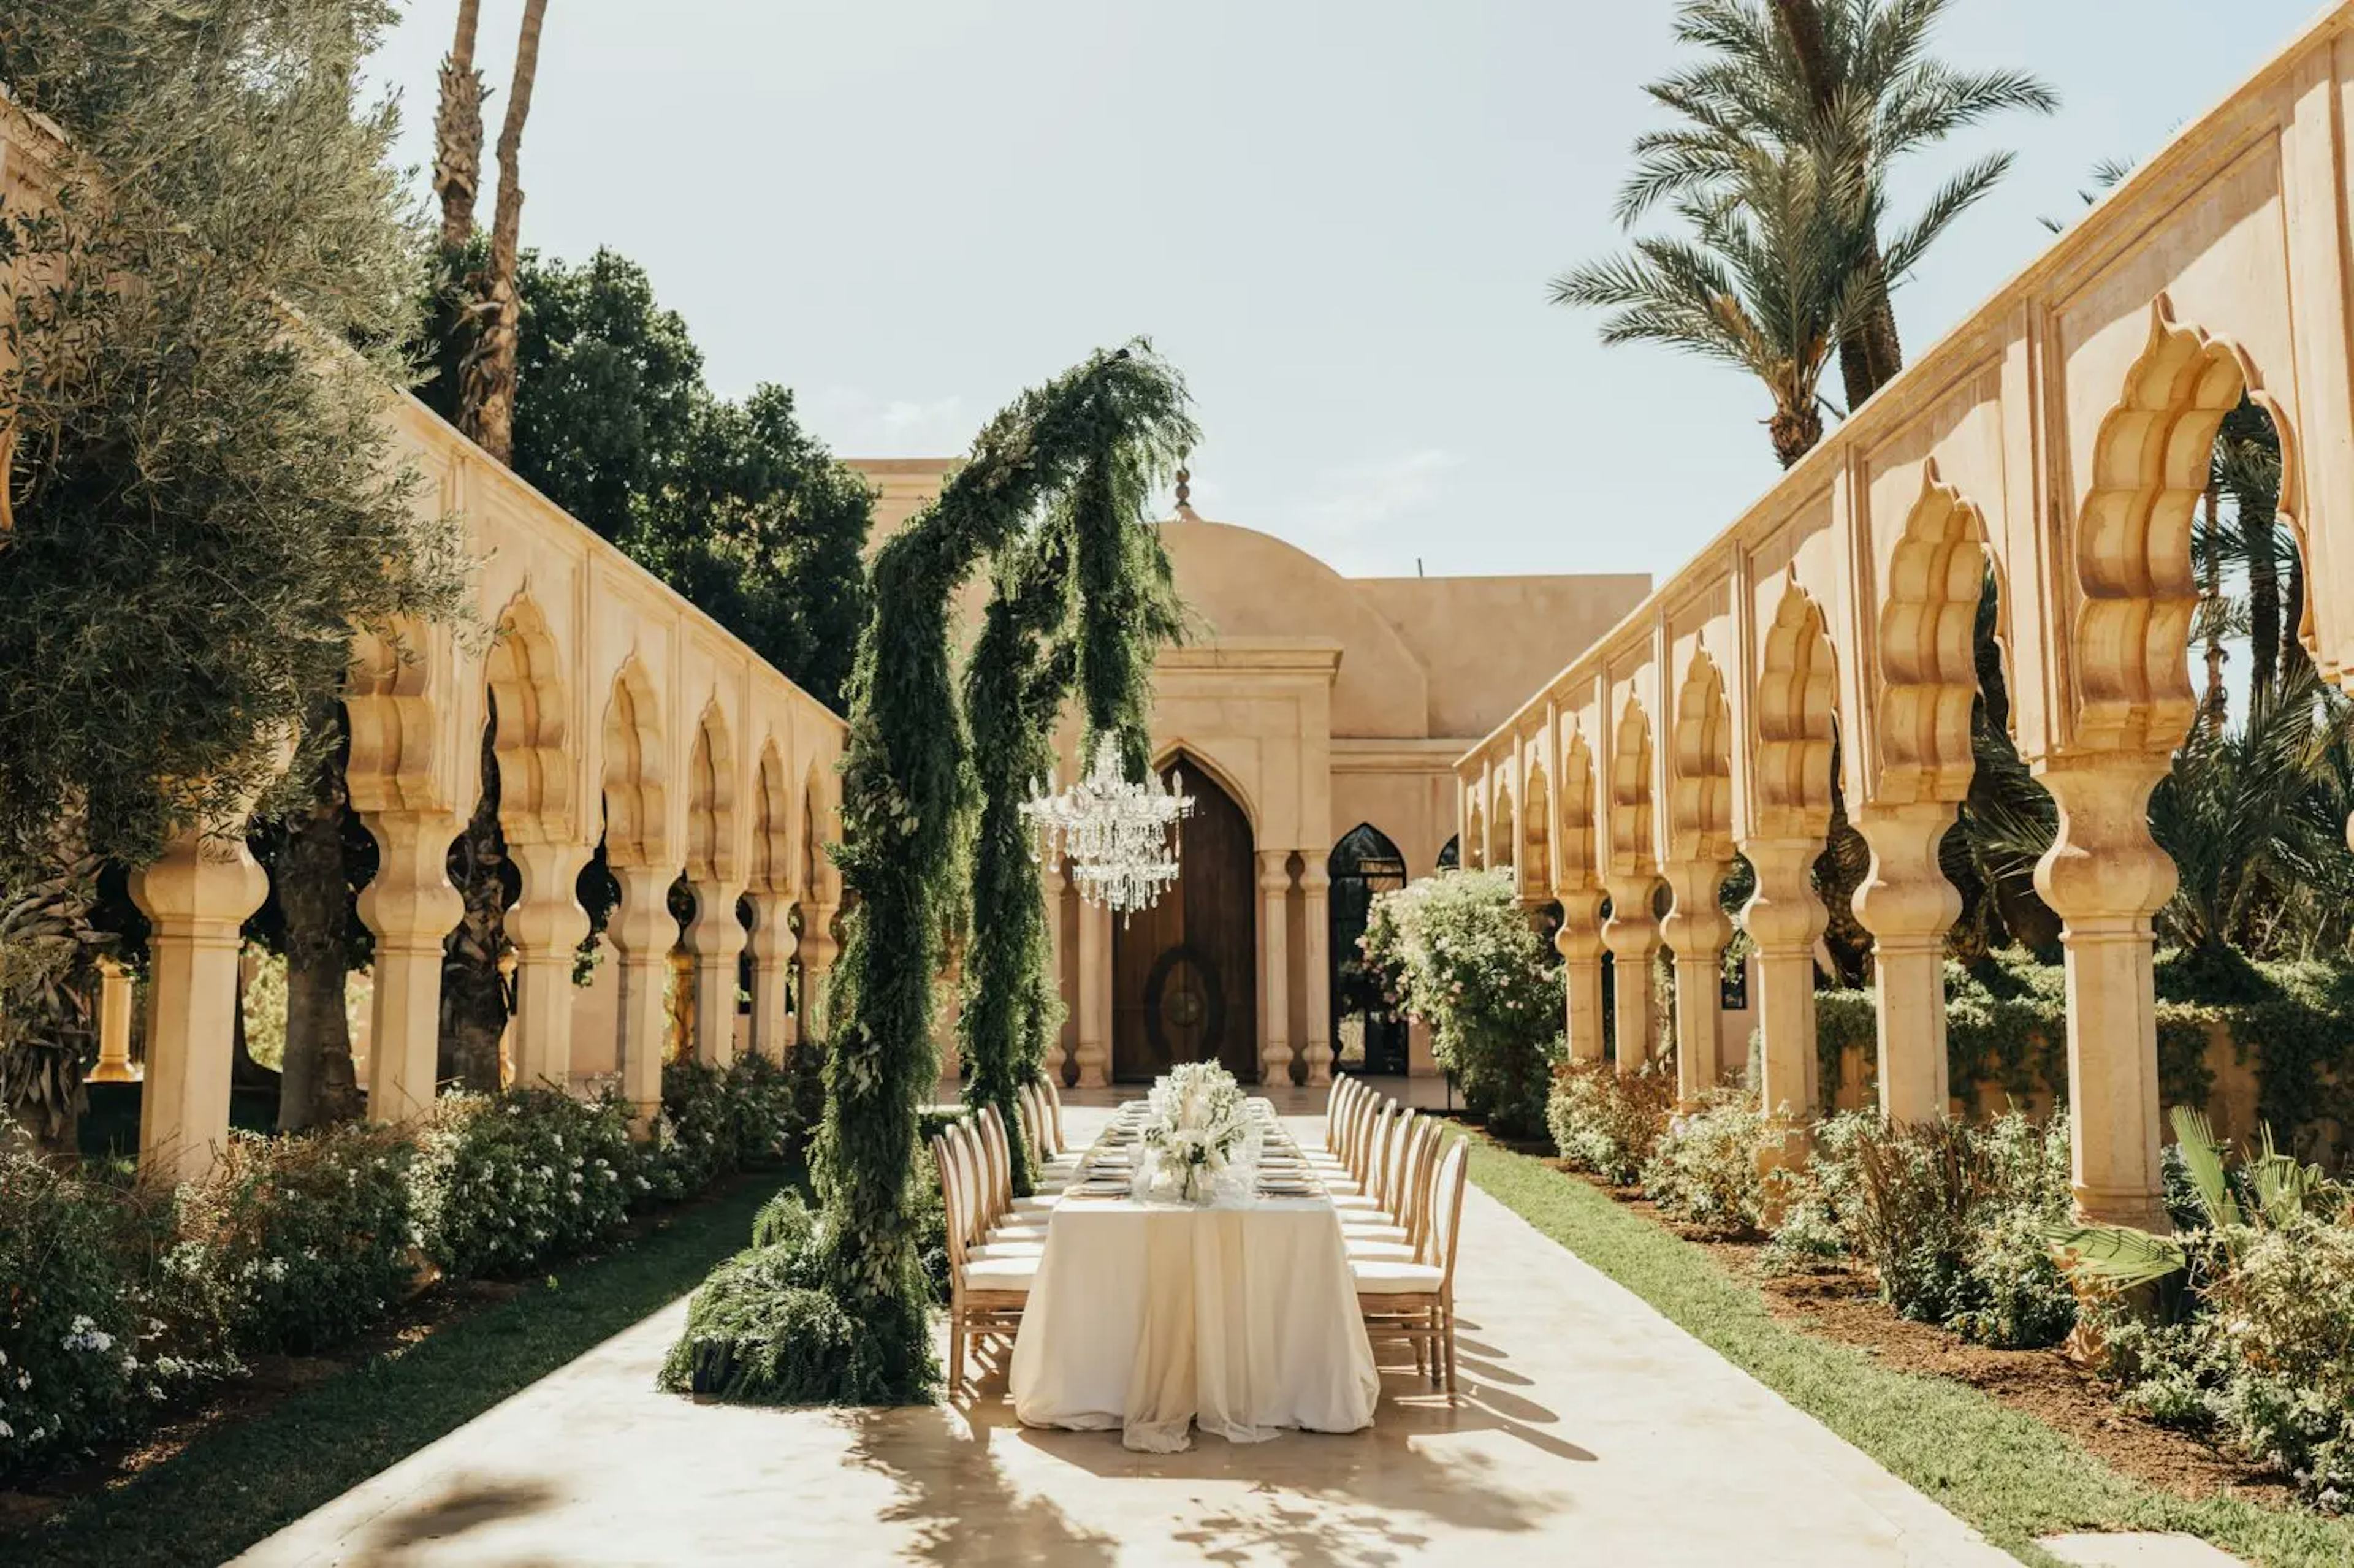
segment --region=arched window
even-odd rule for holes
[[[1437,869],[1443,871],[1460,869],[1460,835],[1449,839],[1442,848],[1437,859]]]
[[[1370,824],[1360,824],[1337,842],[1327,862],[1331,883],[1329,901],[1331,1022],[1335,1069],[1379,1075],[1403,1075],[1407,1070],[1407,1030],[1384,997],[1380,980],[1364,965],[1360,947],[1374,896],[1406,885],[1406,863],[1394,843]],[[1451,841],[1439,863],[1448,865],[1455,847]]]

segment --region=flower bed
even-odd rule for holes
[[[585,1101],[545,1089],[447,1097],[424,1122],[406,1128],[349,1126],[289,1139],[238,1134],[212,1175],[164,1195],[95,1174],[66,1174],[27,1157],[0,1157],[0,1478],[58,1461],[102,1438],[138,1429],[185,1390],[237,1372],[243,1356],[322,1351],[372,1329],[432,1278],[519,1275],[610,1241],[637,1208],[696,1194],[737,1169],[779,1162],[807,1139],[793,1075],[751,1056],[726,1071],[673,1071],[656,1138],[632,1142],[623,1106],[608,1097]]]

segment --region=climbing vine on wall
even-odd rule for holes
[[[886,1404],[926,1398],[935,1377],[917,1254],[917,1196],[911,1182],[921,1100],[937,1078],[932,988],[946,930],[968,914],[960,875],[968,842],[978,875],[985,841],[1004,851],[1002,780],[1034,733],[1029,704],[970,723],[956,700],[949,638],[952,596],[985,561],[1017,589],[992,617],[1013,647],[993,654],[984,686],[1013,679],[1039,705],[1054,687],[1054,634],[1052,561],[1066,550],[1076,578],[1075,670],[1092,721],[1119,724],[1133,758],[1140,760],[1150,619],[1135,613],[1168,581],[1165,561],[1133,539],[1144,493],[1195,438],[1181,379],[1141,342],[1096,355],[1003,408],[980,434],[970,459],[928,509],[878,551],[873,571],[874,606],[853,674],[837,863],[855,903],[837,973],[826,1114],[813,1173],[824,1205],[815,1272],[856,1332],[813,1363],[802,1399]],[[1037,948],[1018,943],[1009,965],[991,948],[1001,905],[991,903],[989,921],[974,921],[972,965],[1034,988]],[[1002,861],[991,860],[987,895],[1018,905]],[[1006,1070],[998,1032],[984,1047],[993,1097]],[[970,838],[973,807],[996,831]],[[1039,597],[1023,604],[1016,578],[1034,579]],[[1034,1028],[1019,996],[1007,1015]],[[1114,613],[1129,618],[1125,629],[1102,625]],[[1026,929],[1039,924],[1034,891]]]

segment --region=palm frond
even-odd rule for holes
[[[2103,1224],[2086,1225],[2062,1222],[2052,1225],[2045,1233],[2045,1240],[2068,1272],[2084,1274],[2115,1289],[2126,1290],[2163,1279],[2186,1270],[2190,1263],[2184,1248],[2173,1240],[2129,1226]]]
[[[2211,1226],[2237,1225],[2243,1222],[2239,1206],[2232,1195],[2224,1165],[2224,1150],[2215,1139],[2210,1121],[2203,1111],[2186,1106],[2176,1106],[2170,1114],[2179,1156]]]

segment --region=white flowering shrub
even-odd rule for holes
[[[649,1190],[629,1136],[626,1106],[616,1098],[583,1101],[552,1089],[525,1089],[488,1096],[460,1092],[445,1096],[420,1132],[412,1179],[418,1241],[426,1255],[452,1276],[495,1276],[523,1272],[544,1259],[578,1253],[619,1232],[635,1198]]]
[[[1778,1139],[1782,1125],[1757,1108],[1754,1097],[1738,1090],[1715,1090],[1692,1112],[1672,1116],[1643,1166],[1640,1180],[1645,1192],[1664,1212],[1710,1231],[1728,1234],[1750,1234],[1761,1227],[1768,1196],[1767,1178],[1758,1155],[1770,1138]]]
[[[420,1269],[408,1175],[415,1147],[404,1131],[356,1124],[293,1139],[236,1133],[213,1175],[178,1190],[177,1240],[164,1253],[163,1268],[185,1286],[188,1299],[206,1302],[226,1343],[243,1354],[313,1351],[382,1319],[416,1287]]]
[[[1564,1001],[1557,959],[1536,933],[1513,892],[1508,873],[1466,871],[1426,877],[1373,900],[1361,949],[1370,971],[1380,977],[1388,1001],[1430,1027],[1435,1060],[1454,1075],[1469,1107],[1505,1137],[1543,1137],[1552,1063],[1561,1055]]]
[[[187,1343],[204,1331],[200,1314],[192,1328],[153,1266],[170,1237],[168,1208],[140,1194],[63,1174],[29,1157],[0,1154],[0,1477],[52,1460],[137,1423],[144,1408],[158,1404],[192,1381],[218,1374],[229,1364],[216,1348]]]
[[[822,1109],[822,1086],[814,1106],[806,1103],[805,1078],[752,1052],[723,1070],[691,1060],[668,1064],[663,1069],[662,1114],[645,1148],[642,1175],[651,1194],[669,1201],[701,1193],[721,1178],[744,1169],[772,1167],[800,1157]],[[798,1046],[795,1056],[816,1056],[815,1046]]]

